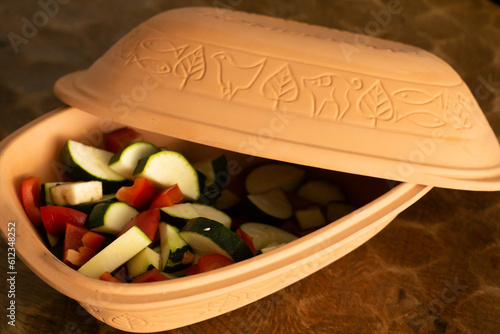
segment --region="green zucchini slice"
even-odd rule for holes
[[[111,202],[109,203],[103,203],[96,205],[90,214],[86,226],[89,229],[98,232],[113,234],[119,233],[128,222],[139,213],[135,208],[123,202]]]
[[[133,174],[139,160],[149,156],[160,151],[160,149],[153,144],[148,142],[137,142],[130,145],[120,152],[116,153],[110,159],[108,165],[112,170],[130,180],[134,179],[133,178]]]
[[[251,194],[263,193],[278,188],[284,191],[292,191],[301,183],[305,176],[305,170],[295,166],[286,164],[267,164],[262,166],[261,166],[254,169],[250,172],[245,181],[245,186],[248,193]]]
[[[285,244],[298,239],[298,237],[288,232],[276,227],[271,225],[253,222],[245,223],[240,226],[240,229],[252,238],[253,243],[254,247],[257,251],[277,245]]]
[[[201,217],[209,218],[218,222],[230,229],[232,220],[227,214],[222,211],[210,206],[196,203],[180,203],[170,207],[161,208],[160,213],[163,220],[176,227],[182,229],[186,225],[188,221],[194,218]]]
[[[99,278],[104,272],[108,271],[110,273],[125,263],[145,248],[151,243],[151,239],[137,226],[133,226],[132,228],[119,237],[93,257],[81,267],[77,271],[92,278]]]
[[[220,223],[203,217],[198,217],[189,221],[179,234],[193,249],[198,256],[213,254],[221,254],[236,262],[244,260],[252,257],[253,253],[243,240],[234,232]]]
[[[242,201],[242,205],[247,215],[254,221],[273,224],[278,224],[283,221],[292,217],[293,213],[292,207],[288,199],[284,193],[280,188],[275,188],[272,190],[264,193],[250,194]]]
[[[141,251],[129,260],[127,261],[126,265],[129,276],[133,278],[145,272],[154,268],[159,269],[160,265],[160,254],[156,252],[152,249],[147,247]]]
[[[142,159],[140,159],[134,172],[134,177],[143,177],[148,179],[155,185],[159,187],[164,188],[177,184],[178,185],[186,200],[197,200],[200,195],[200,190],[198,176],[197,172],[183,155],[177,152],[164,150]]]
[[[61,163],[66,174],[75,181],[93,181],[91,180],[101,181],[103,186],[103,192],[107,194],[115,192],[121,187],[130,184],[126,178],[109,168],[108,163],[113,153],[92,146],[86,145],[76,141],[68,140],[60,152],[60,157]]]
[[[190,266],[194,258],[193,250],[189,244],[184,241],[179,234],[179,231],[176,227],[161,221],[159,226],[160,240],[161,261],[160,270],[169,273],[174,273],[185,269]]]

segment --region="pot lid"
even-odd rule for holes
[[[470,91],[456,72],[446,63],[432,54],[411,46],[341,31],[242,12],[196,7],[167,11],[144,22],[121,39],[88,69],[62,77],[55,85],[55,93],[65,103],[101,117],[127,125],[246,154],[362,175],[448,188],[478,190],[500,190],[500,151],[497,139]]]

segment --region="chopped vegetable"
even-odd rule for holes
[[[84,226],[87,218],[87,214],[70,208],[59,206],[42,206],[40,209],[42,221],[45,228],[48,234],[55,236],[57,236],[65,233],[66,223],[73,224],[79,226]]]
[[[198,217],[190,220],[189,222],[182,230],[179,234],[194,250],[197,255],[201,256],[211,254],[220,254],[236,262],[238,262],[253,257],[253,253],[243,240],[232,231],[219,222],[202,217]]]
[[[245,242],[255,256],[257,254],[257,250],[255,249],[253,241],[253,238],[245,232],[240,228],[239,227],[236,231],[236,234]]]
[[[188,200],[195,200],[199,198],[200,194],[198,174],[186,158],[181,154],[177,152],[164,150],[166,151],[161,151],[139,161],[134,172],[134,177],[144,177],[150,180],[156,186],[160,188],[167,188],[177,183],[184,197]]]
[[[107,271],[106,271],[98,278],[101,280],[112,282],[121,283],[123,282],[121,281],[115,277],[111,275],[112,274]]]
[[[109,161],[108,166],[117,173],[129,179],[133,179],[133,174],[139,160],[149,156],[160,151],[160,149],[154,145],[148,142],[135,142],[119,152],[114,154]]]
[[[327,205],[331,202],[341,202],[345,201],[345,196],[341,189],[336,185],[332,183],[325,180],[311,180],[306,183],[298,189],[297,194],[301,197],[315,203],[322,205]]]
[[[249,194],[254,194],[268,192],[274,189],[278,188],[284,191],[292,191],[301,183],[305,176],[305,170],[295,166],[286,164],[266,164],[252,170],[246,179],[245,184],[246,189]]]
[[[40,188],[42,183],[41,179],[34,177],[29,177],[24,179],[22,183],[21,192],[22,201],[24,209],[30,220],[34,226],[38,226],[42,223],[42,219],[40,211],[41,202],[40,197]]]
[[[102,183],[99,181],[89,181],[87,182],[75,182],[56,185],[50,188],[50,192],[51,198],[54,204],[62,206],[65,205],[76,205],[89,202],[101,200],[103,196]]]
[[[245,199],[243,203],[247,211],[246,211],[249,217],[254,220],[274,224],[278,224],[285,220],[293,216],[293,210],[291,205],[283,191],[279,188],[276,188],[267,192],[254,194],[249,194]]]
[[[130,145],[141,140],[142,135],[133,129],[131,128],[121,128],[109,133],[104,134],[104,139],[105,145],[107,150],[113,153],[116,153],[121,151]]]
[[[183,195],[178,185],[176,184],[165,189],[158,194],[156,196],[153,200],[149,208],[151,209],[156,208],[170,207],[175,204],[180,203],[183,199]]]
[[[99,278],[105,271],[112,272],[145,248],[151,243],[151,239],[137,226],[133,226],[125,233],[119,237],[84,264],[83,266],[78,269],[79,272],[87,276],[94,278]]]
[[[197,264],[199,272],[201,273],[206,272],[227,266],[234,263],[232,260],[222,255],[218,254],[210,254],[199,257]]]
[[[140,210],[144,210],[148,208],[153,200],[157,195],[157,191],[155,187],[148,179],[144,178],[137,178],[132,186],[128,187],[125,186],[120,188],[116,193],[116,197],[119,201],[124,202]]]
[[[325,225],[326,221],[320,207],[316,205],[307,208],[295,211],[295,216],[300,227],[304,230],[319,227]]]
[[[90,231],[86,228],[68,223],[66,223],[63,251],[63,262],[74,268],[79,268],[94,256],[100,249],[105,239],[105,237],[97,233]]]
[[[195,203],[180,203],[170,207],[163,207],[160,212],[162,219],[170,224],[175,226],[181,230],[187,223],[191,219],[199,217],[204,217],[218,222],[229,228],[231,227],[231,218],[227,214],[222,211],[218,210],[211,206]]]
[[[294,235],[277,227],[265,224],[253,222],[248,222],[250,223],[245,223],[240,226],[241,231],[248,235],[251,239],[253,243],[254,249],[258,251],[271,245],[276,243],[280,244],[284,244],[288,243],[297,239],[298,238]]]
[[[169,273],[174,273],[189,267],[194,260],[194,255],[191,247],[179,234],[179,230],[175,227],[164,222],[161,222],[159,227],[160,237],[160,245],[161,259],[160,270]]]
[[[167,280],[171,279],[164,275],[155,268],[152,269],[134,278],[131,282],[132,283],[139,283],[154,282]]]
[[[87,221],[86,227],[94,231],[112,234],[116,234],[123,230],[123,229],[133,218],[139,214],[137,210],[129,204],[121,202],[110,202],[106,203],[103,203],[96,205],[90,214]]]
[[[160,214],[159,209],[150,209],[152,210],[147,210],[139,213],[126,224],[122,230],[118,233],[118,237],[125,233],[134,226],[136,226],[146,234],[151,240],[155,240],[155,237],[157,233],[160,219]]]
[[[196,168],[180,153],[160,149],[152,143],[140,141],[140,134],[130,129],[121,129],[106,136],[107,150],[68,140],[61,151],[60,158],[67,174],[74,182],[46,182],[34,177],[25,178],[21,190],[24,209],[35,226],[42,222],[53,253],[69,266],[90,277],[113,282],[154,282],[211,271],[275,249],[297,239],[294,235],[276,226],[291,227],[296,223],[307,231],[339,218],[356,209],[345,201],[345,196],[337,185],[324,179],[310,180],[304,168],[282,163],[271,163],[254,168],[244,180],[232,182],[227,190],[230,175],[228,161],[225,155],[196,164]]]
[[[74,181],[90,181],[94,180],[102,182],[103,192],[107,194],[114,192],[122,186],[128,184],[128,180],[108,167],[108,163],[113,154],[111,152],[70,140],[68,140],[61,151],[60,156],[61,163],[66,174]]]
[[[148,247],[146,247],[140,252],[134,256],[134,257],[127,261],[126,265],[128,272],[129,276],[134,277],[138,276],[143,273],[151,269],[155,268],[159,269],[160,263],[160,255],[155,251]]]

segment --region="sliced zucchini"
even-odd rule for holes
[[[113,234],[119,233],[128,222],[139,213],[135,208],[123,202],[112,202],[110,203],[103,203],[96,205],[90,214],[86,226],[86,228],[99,232]]]
[[[217,184],[222,190],[227,184],[229,179],[228,172],[228,163],[227,159],[225,155],[218,156],[218,158],[201,162],[194,165],[195,169],[202,173],[205,177],[205,185]]]
[[[47,183],[43,183],[41,187],[41,193],[42,203],[45,203],[43,204],[48,206],[52,205],[55,205],[51,195],[50,190],[53,187],[58,185],[62,185],[67,183],[69,182],[49,182]]]
[[[298,237],[288,232],[276,227],[271,225],[253,222],[245,223],[240,226],[240,229],[252,238],[254,248],[258,251],[274,245],[280,244],[285,244],[298,239]]]
[[[345,203],[331,202],[333,203],[328,204],[327,209],[326,217],[328,221],[328,222],[332,222],[356,210],[357,208],[351,204]]]
[[[70,140],[68,140],[61,151],[60,156],[61,163],[66,174],[75,181],[93,181],[91,180],[101,181],[103,185],[103,192],[107,194],[115,192],[121,187],[129,183],[127,179],[109,168],[108,163],[113,154],[111,152]]]
[[[69,205],[74,205],[101,200],[103,196],[102,182],[98,181],[88,181],[86,182],[72,182],[54,186],[50,188],[50,192],[53,203],[60,206]]]
[[[104,272],[108,271],[110,273],[125,263],[145,248],[151,243],[151,239],[137,226],[134,226],[119,237],[93,257],[81,267],[77,271],[92,278],[99,278]]]
[[[177,272],[185,269],[190,266],[194,259],[193,251],[190,245],[184,241],[179,234],[179,231],[176,227],[161,221],[159,226],[160,240],[160,245],[161,259],[160,270],[169,273]]]
[[[177,152],[164,150],[154,154],[139,161],[134,172],[134,177],[145,177],[158,187],[165,188],[177,183],[186,200],[197,200],[200,195],[199,181],[197,172],[183,155]]]
[[[297,195],[312,202],[322,205],[326,206],[329,202],[341,202],[345,201],[345,196],[343,192],[337,185],[332,183],[325,180],[310,180],[299,188],[297,192]]]
[[[220,193],[220,197],[215,201],[214,206],[216,208],[220,210],[226,210],[234,207],[239,203],[241,202],[241,198],[229,189],[222,189]]]
[[[250,172],[245,181],[245,186],[248,193],[251,194],[263,193],[278,188],[284,191],[292,191],[301,183],[305,176],[305,170],[295,166],[286,164],[268,164],[256,168]]]
[[[160,266],[160,254],[156,252],[152,249],[147,247],[141,251],[129,260],[127,261],[126,265],[128,273],[130,277],[134,277],[154,268],[159,270]]]
[[[200,216],[189,221],[179,234],[193,249],[198,256],[213,254],[221,254],[236,262],[244,260],[252,257],[253,253],[243,240],[234,232],[220,223]]]
[[[295,211],[295,216],[300,228],[304,230],[318,227],[323,226],[327,223],[320,207],[314,204],[313,206]]]
[[[103,197],[99,200],[75,205],[67,205],[65,206],[85,213],[88,215],[90,215],[94,207],[99,204],[104,203],[112,203],[117,201],[115,194],[107,194],[102,196]]]
[[[209,218],[218,222],[229,228],[231,227],[231,218],[222,211],[210,206],[196,203],[180,203],[170,207],[161,208],[160,213],[163,220],[180,229],[184,227],[188,221],[194,218],[201,217]]]
[[[260,250],[262,254],[278,248],[286,244],[282,243],[279,243],[275,242],[276,243],[273,243]]]
[[[279,188],[274,188],[274,189],[264,193],[250,194],[243,200],[242,205],[244,208],[245,212],[252,220],[262,222],[276,224],[293,216],[293,211],[292,207],[284,192]]]
[[[197,202],[204,204],[213,205],[220,196],[221,194],[221,190],[225,188],[229,180],[228,163],[225,155],[222,155],[217,158],[212,160],[204,161],[193,166],[202,175],[198,175],[200,183],[200,189],[201,195]]]
[[[120,152],[113,155],[110,159],[108,165],[112,170],[128,179],[133,180],[133,174],[139,160],[149,156],[160,151],[160,149],[153,144],[148,142],[137,142],[130,145]]]
[[[61,238],[61,235],[54,236],[48,233],[46,233],[47,239],[51,247],[52,247],[56,246],[59,242]]]

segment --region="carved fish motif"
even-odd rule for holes
[[[444,101],[442,92],[433,95],[426,92],[425,91],[409,89],[406,89],[395,92],[393,95],[396,100],[409,104],[418,105],[423,105],[431,103],[436,103],[439,107],[444,107]]]
[[[177,58],[181,57],[186,50],[190,46],[188,45],[176,46],[172,41],[166,43],[164,40],[158,39],[153,39],[142,42],[142,46],[145,48],[152,51],[160,53],[174,53]]]

